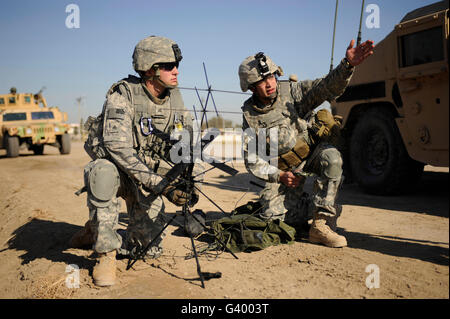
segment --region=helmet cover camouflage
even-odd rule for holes
[[[263,79],[269,75],[274,73],[278,75],[278,76],[282,76],[283,74],[282,68],[278,66],[267,56],[260,52],[255,55],[247,57],[241,64],[239,67],[239,71],[240,85],[243,92],[246,92],[251,85]]]
[[[181,51],[175,42],[167,38],[155,36],[150,36],[138,42],[133,53],[133,67],[136,72],[142,71],[143,72],[148,71],[154,65],[160,63],[166,63],[179,62],[182,58]]]

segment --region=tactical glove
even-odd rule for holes
[[[198,201],[199,197],[198,193],[196,189],[193,190],[191,194],[188,193],[184,190],[171,185],[169,185],[164,189],[162,193],[169,201],[178,206],[182,206],[187,203],[191,206],[195,205]]]
[[[169,185],[163,190],[162,194],[171,202],[178,206],[182,206],[187,202],[189,198],[189,194],[188,194],[182,190],[178,189],[175,187],[171,185]]]

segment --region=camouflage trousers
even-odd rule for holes
[[[266,183],[265,187],[260,193],[260,201],[263,207],[259,215],[264,219],[280,219],[291,225],[299,225],[304,223],[313,216],[315,212],[328,216],[333,217],[337,215],[341,208],[335,202],[342,179],[342,158],[340,153],[333,145],[322,143],[316,147],[311,155],[307,160],[303,169],[304,173],[313,173],[315,177],[313,192],[310,196],[304,192],[305,178],[296,189],[288,187],[281,183]]]
[[[89,218],[92,222],[95,235],[95,242],[92,248],[99,253],[104,253],[123,248],[131,246],[140,246],[144,247],[161,231],[165,224],[163,216],[165,206],[162,198],[147,193],[137,185],[111,162],[105,159],[98,159],[87,164],[84,170],[84,179],[87,190],[87,205],[89,209]],[[126,243],[124,243],[121,235],[117,232],[119,224],[119,216],[121,205],[120,198],[125,199],[128,216],[128,224],[126,234]],[[162,250],[161,241],[165,235],[164,231],[155,242],[148,254],[157,254]]]

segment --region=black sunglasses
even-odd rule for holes
[[[173,62],[171,63],[162,63],[158,64],[158,68],[163,69],[167,71],[170,71],[174,69],[174,67],[177,67],[178,69],[179,63],[180,62]]]

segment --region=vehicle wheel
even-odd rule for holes
[[[415,161],[410,158],[405,148],[393,116],[387,112],[379,109],[373,109],[365,113],[355,127],[350,140],[350,163],[353,176],[357,183],[367,192],[373,194],[385,195],[403,193],[411,191],[420,179],[423,171],[424,164]]]
[[[33,151],[35,155],[43,155],[44,148],[44,144],[40,144],[42,145],[33,145],[32,147],[32,151]]]
[[[7,157],[17,157],[19,154],[19,137],[15,136],[7,136],[6,139],[6,145],[7,153]]]
[[[67,133],[66,133],[62,135],[60,139],[60,146],[59,151],[60,149],[60,154],[69,154],[71,150],[71,144],[70,135]]]

